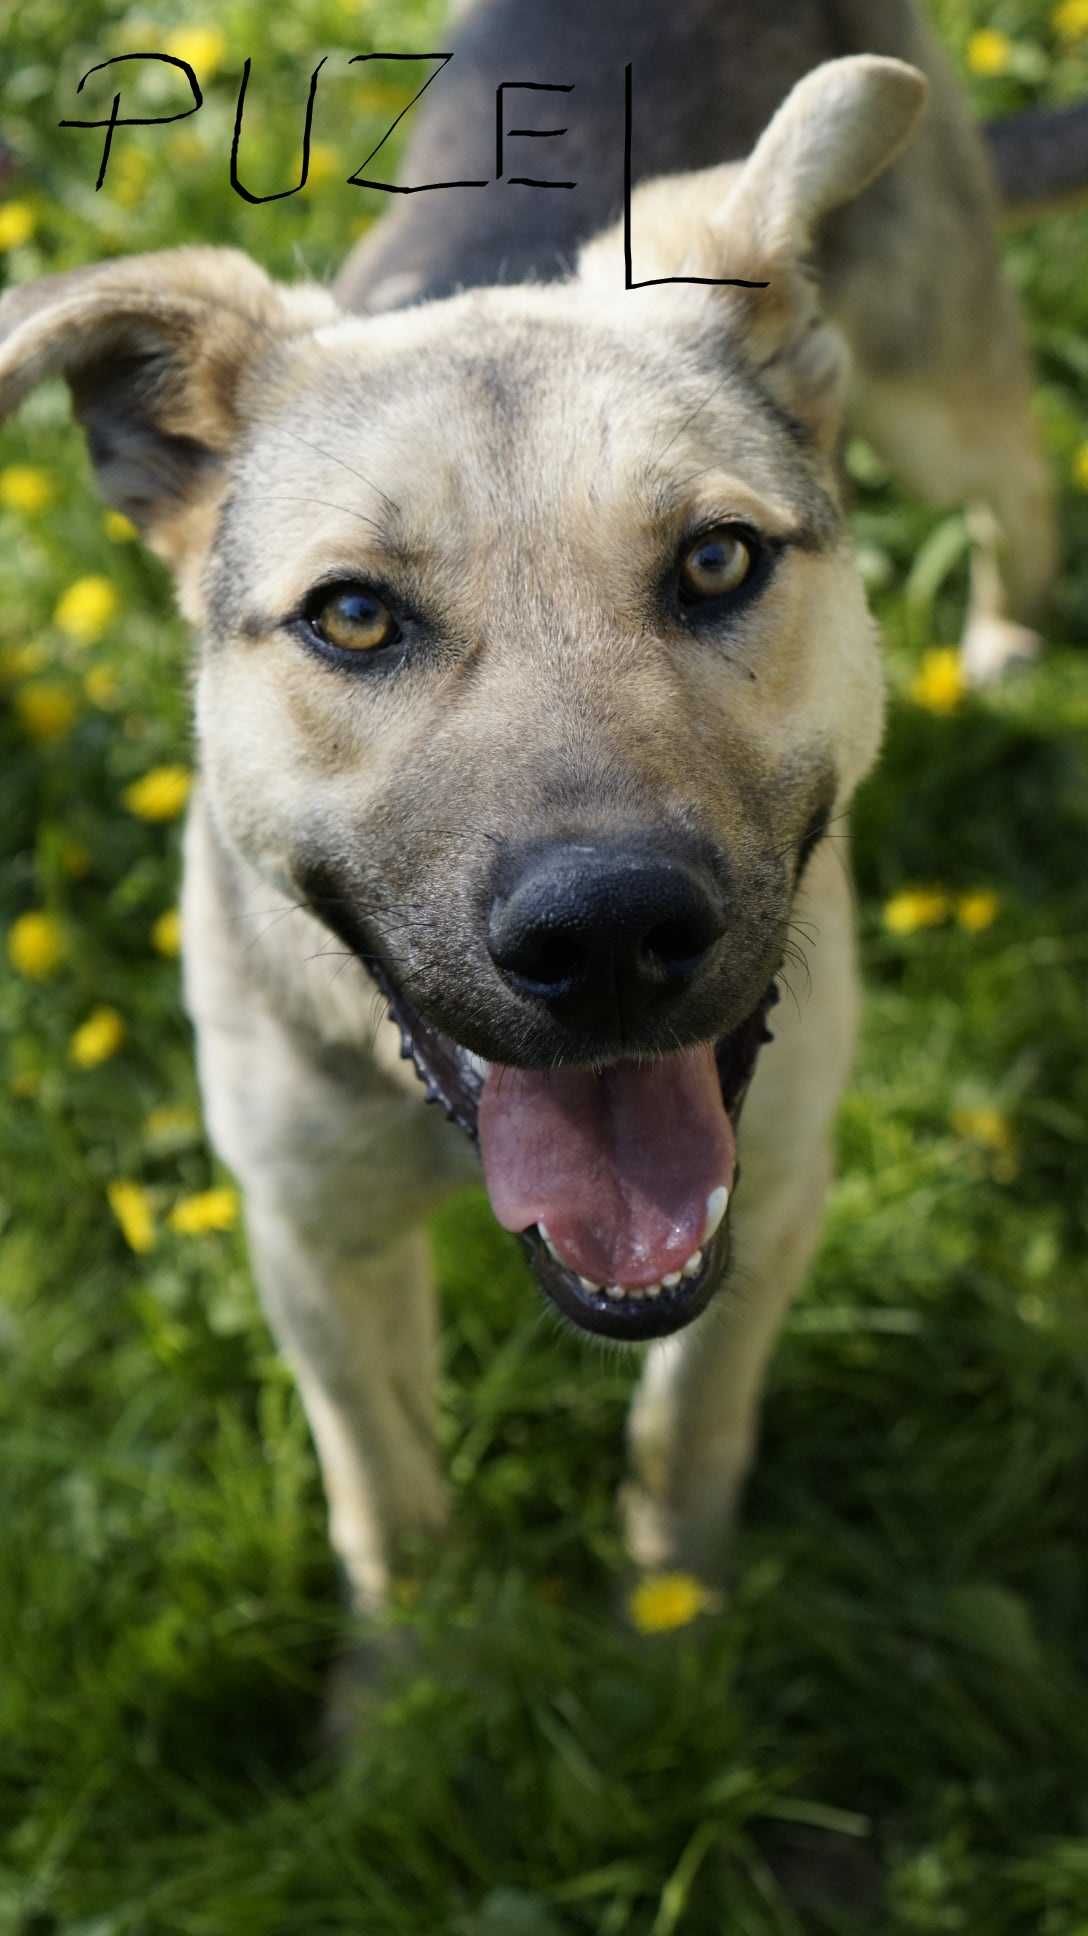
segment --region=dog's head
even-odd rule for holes
[[[847,355],[807,267],[822,216],[862,189],[900,148],[918,114],[925,83],[900,63],[864,58],[819,68],[792,94],[745,165],[650,185],[635,208],[642,276],[741,277],[764,288],[671,284],[625,292],[619,235],[592,243],[569,284],[478,292],[372,319],[344,316],[320,289],[283,290],[238,254],[196,248],[111,264],[15,292],[0,311],[0,405],[53,371],[68,377],[104,490],[176,569],[183,608],[202,632],[196,701],[204,785],[217,827],[257,871],[304,901],[358,955],[387,996],[424,1080],[479,1143],[494,1210],[528,1240],[541,1286],[583,1327],[627,1339],[667,1334],[701,1310],[724,1271],[737,1115],[756,1060],[805,860],[876,755],[883,700],[875,640],[842,518],[834,472]]]

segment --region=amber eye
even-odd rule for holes
[[[751,575],[755,560],[754,541],[735,529],[723,527],[703,535],[688,547],[681,556],[679,588],[682,602],[691,603],[717,598],[737,591]]]
[[[386,604],[377,594],[362,586],[348,586],[316,594],[307,609],[306,616],[312,630],[322,642],[344,652],[366,654],[395,642],[400,635],[396,619]]]

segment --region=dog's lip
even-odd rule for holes
[[[729,1210],[712,1240],[704,1246],[702,1264],[696,1274],[672,1287],[664,1286],[652,1296],[627,1293],[622,1298],[609,1297],[606,1290],[586,1290],[581,1279],[551,1254],[536,1224],[519,1233],[537,1284],[563,1316],[586,1332],[623,1342],[640,1343],[667,1336],[687,1326],[705,1310],[726,1272],[729,1255]],[[478,1143],[477,1112],[488,1065],[410,1008],[381,959],[368,955],[363,963],[385,998],[401,1036],[401,1058],[412,1061],[429,1103],[438,1106],[474,1143]],[[772,979],[758,1003],[742,1023],[716,1040],[715,1056],[724,1105],[735,1133],[761,1046],[772,1038],[766,1018],[780,997],[776,979]],[[730,1204],[740,1176],[737,1168]]]
[[[728,1212],[714,1238],[702,1250],[703,1261],[697,1273],[673,1287],[665,1286],[651,1296],[628,1291],[620,1298],[609,1297],[604,1289],[587,1290],[577,1275],[564,1267],[550,1253],[536,1225],[523,1232],[520,1239],[528,1255],[537,1282],[562,1315],[584,1331],[621,1342],[642,1343],[669,1336],[693,1321],[706,1307],[724,1275],[729,1255]]]

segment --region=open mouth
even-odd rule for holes
[[[364,964],[386,999],[401,1036],[401,1055],[412,1061],[429,1102],[437,1105],[478,1146],[493,1210],[501,1223],[520,1236],[539,1287],[566,1318],[586,1332],[633,1343],[664,1337],[686,1326],[705,1309],[725,1274],[729,1256],[729,1209],[739,1178],[735,1136],[760,1049],[771,1037],[766,1018],[780,996],[773,980],[748,1018],[716,1041],[655,1058],[539,1071],[488,1063],[441,1032],[411,1007],[379,960],[369,954]]]

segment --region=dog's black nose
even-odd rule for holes
[[[546,1003],[564,1018],[584,1025],[615,1022],[618,1013],[627,1027],[685,990],[726,928],[722,900],[709,874],[698,863],[633,844],[548,844],[506,855],[497,880],[488,923],[488,947],[493,961],[511,988]]]

